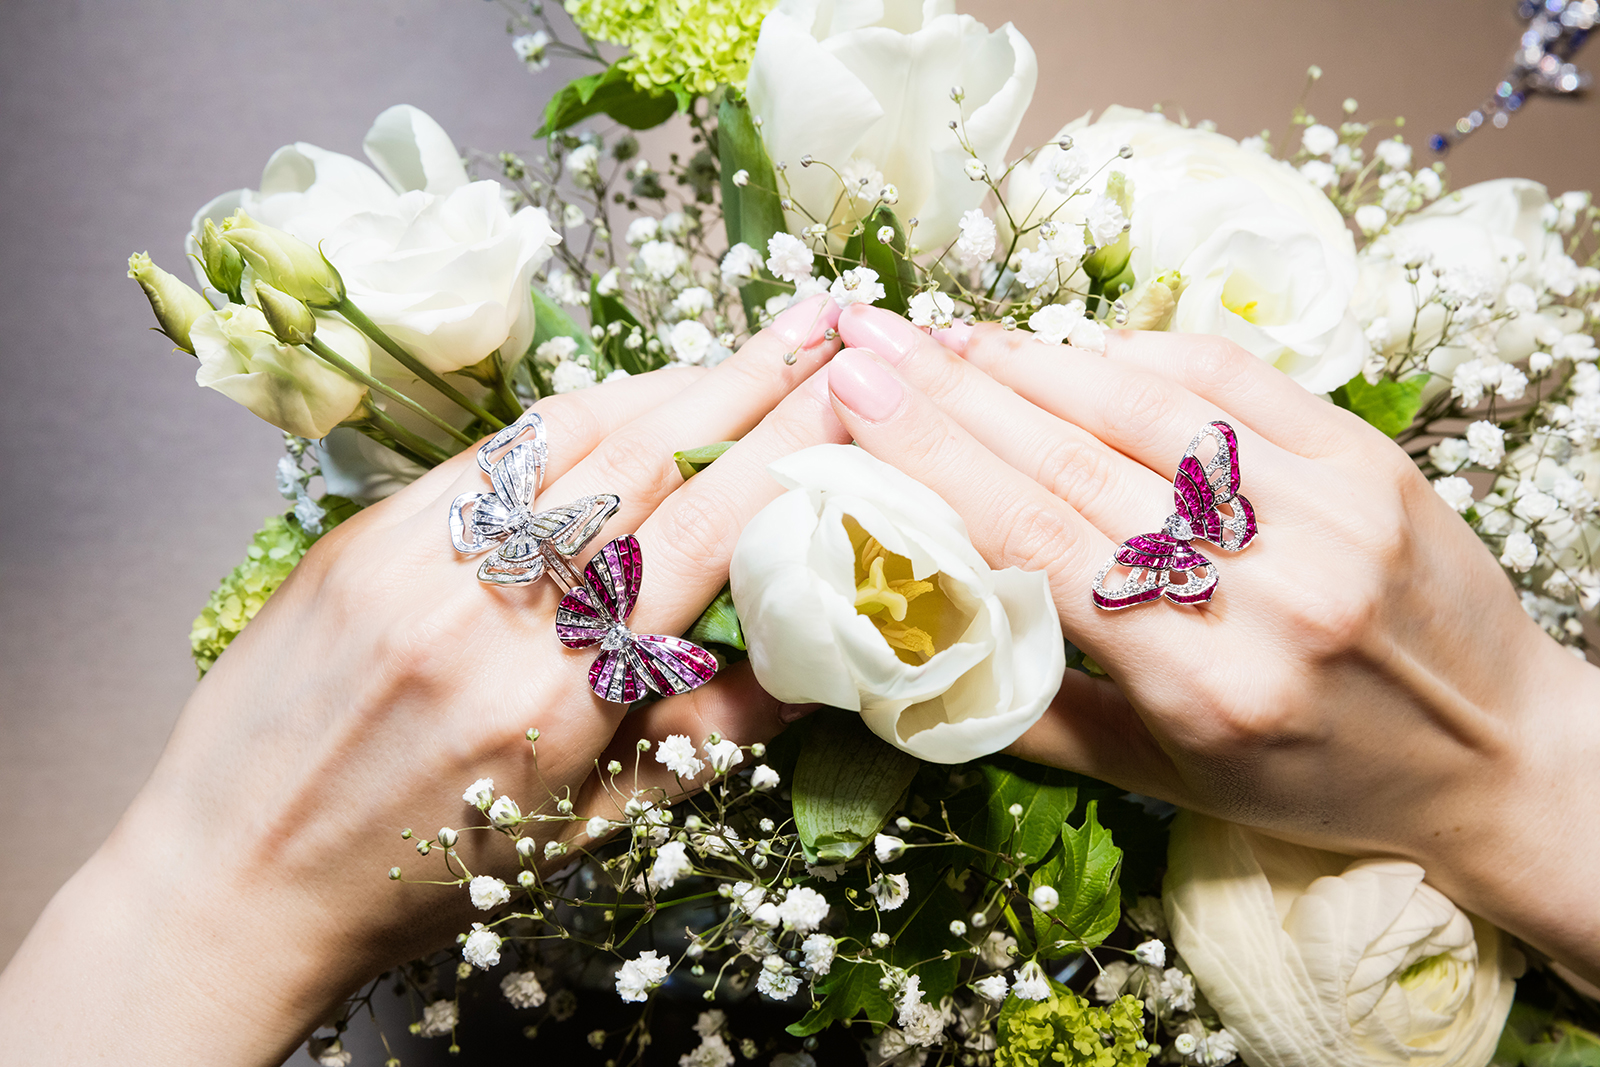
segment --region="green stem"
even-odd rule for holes
[[[464,410],[485,422],[494,430],[502,429],[507,424],[470,399],[407,351],[361,311],[347,296],[334,308],[361,332],[418,377]]]
[[[503,404],[513,420],[522,414],[522,404],[512,388],[500,353],[496,352],[491,359],[495,373],[492,388],[497,399]]]
[[[446,458],[438,447],[399,425],[369,404],[364,418],[347,423],[371,439],[409,460],[430,468],[439,464]]]
[[[474,445],[474,439],[413,400],[358,368],[319,339],[313,336],[306,345],[318,356],[354,380],[402,405],[465,445]]]

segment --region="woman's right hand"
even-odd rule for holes
[[[595,653],[564,649],[553,630],[559,591],[549,580],[509,589],[485,586],[451,544],[445,517],[458,493],[489,491],[488,480],[466,452],[323,537],[196,689],[147,785],[106,843],[53,901],[0,981],[0,1014],[13,1062],[84,1062],[113,1048],[122,1063],[279,1063],[350,990],[388,966],[443,946],[475,918],[464,892],[388,881],[389,867],[436,869],[399,832],[483,824],[461,792],[481,776],[527,809],[569,793],[579,816],[621,814],[599,786],[599,768],[615,757],[629,769],[618,785],[632,786],[637,742],[682,732],[699,746],[713,731],[746,746],[780,731],[787,711],[759,690],[746,664],[732,668],[702,688],[634,712],[595,697],[586,678]],[[642,594],[629,625],[637,633],[685,632],[726,582],[729,556],[745,522],[782,490],[764,471],[768,461],[813,444],[848,441],[820,386],[796,389],[835,353],[836,307],[819,297],[796,306],[715,370],[666,370],[538,402],[548,432],[550,468],[536,508],[602,492],[620,495],[622,507],[586,551],[624,533],[637,533],[645,562]],[[469,870],[515,879],[517,855],[498,834],[462,834],[456,849]],[[732,438],[740,442],[686,484],[675,467],[673,452]],[[579,835],[582,821],[526,825],[536,842]],[[637,786],[677,788],[666,768],[645,756]],[[540,729],[537,767],[524,734]]]

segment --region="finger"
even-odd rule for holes
[[[1226,411],[1231,412],[1263,437],[1286,450],[1312,459],[1349,454],[1353,432],[1377,433],[1361,419],[1313,394],[1280,370],[1228,340],[1213,336],[1125,330],[1109,334],[1105,356],[1109,359],[1174,381]]]
[[[1068,503],[1095,526],[1118,541],[1134,534],[1149,524],[1149,516],[1170,505],[1173,487],[1159,476],[1096,439],[1085,430],[1039,408],[955,354],[902,317],[880,308],[853,306],[842,313],[839,327],[844,344],[871,350],[942,408],[991,452]]]
[[[869,352],[854,348],[842,351],[827,369],[834,410],[860,446],[937,492],[964,519],[975,548],[993,568],[1018,567],[1047,573],[1062,624],[1073,640],[1109,669],[1122,662],[1125,650],[1172,637],[1170,618],[1163,614],[1140,612],[1103,613],[1094,607],[1090,591],[1096,573],[1115,548],[1113,542],[1066,503],[995,456],[940,409]]]

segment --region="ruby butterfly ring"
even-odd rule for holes
[[[1213,563],[1193,547],[1194,540],[1204,540],[1228,552],[1239,552],[1254,540],[1258,530],[1254,509],[1248,500],[1238,493],[1240,478],[1237,435],[1229,423],[1217,420],[1202,429],[1190,443],[1179,465],[1174,485],[1175,509],[1160,532],[1137,535],[1125,541],[1095,577],[1093,585],[1093,602],[1104,610],[1116,610],[1165,598],[1180,604],[1200,604],[1211,600],[1219,580]],[[1130,571],[1118,589],[1107,589],[1105,579],[1117,566]],[[1203,463],[1198,454],[1208,442],[1216,446],[1215,456]]]
[[[528,585],[554,569],[569,579],[562,586],[570,588],[577,576],[566,560],[580,551],[620,506],[620,498],[611,494],[594,495],[545,511],[534,511],[534,499],[541,485],[549,454],[544,423],[537,413],[529,411],[478,448],[477,463],[490,478],[492,493],[461,493],[450,506],[449,525],[453,546],[466,556],[490,552],[478,569],[479,580],[492,585]]]

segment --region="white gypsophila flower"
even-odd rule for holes
[[[632,376],[627,370],[619,367],[610,371],[602,381],[601,384],[615,382]]]
[[[1490,470],[1497,468],[1505,457],[1505,433],[1500,427],[1486,420],[1480,420],[1468,425],[1465,436],[1469,451],[1468,457],[1471,462]]]
[[[1474,491],[1472,485],[1467,479],[1457,476],[1449,476],[1436,479],[1433,483],[1434,488],[1443,501],[1459,513],[1464,513],[1473,507],[1474,501]]]
[[[1161,903],[1158,897],[1150,896],[1140,896],[1132,907],[1126,910],[1126,918],[1134,928],[1158,939],[1164,939],[1169,935]]]
[[[662,232],[672,237],[679,237],[687,233],[691,227],[691,220],[683,211],[672,211],[663,216],[661,220],[661,228]]]
[[[1515,401],[1521,399],[1525,393],[1528,381],[1526,374],[1516,367],[1511,365],[1504,365],[1501,370],[1495,392],[1502,399],[1509,401]]]
[[[801,945],[802,956],[805,966],[818,976],[824,976],[830,972],[836,953],[836,944],[833,938],[825,934],[815,933],[805,938]]]
[[[1338,133],[1326,125],[1316,124],[1307,127],[1302,136],[1302,144],[1306,151],[1315,156],[1325,156],[1331,154],[1339,144],[1340,140]]]
[[[586,834],[593,840],[598,840],[609,833],[612,825],[610,821],[601,816],[593,816],[585,824]]]
[[[778,908],[779,915],[785,927],[799,933],[807,933],[817,929],[826,919],[829,913],[829,904],[822,894],[808,887],[796,887],[789,890]]]
[[[878,272],[867,266],[843,271],[830,287],[829,292],[834,302],[842,308],[857,304],[872,305],[886,296],[886,289],[879,281]]]
[[[1105,353],[1108,331],[1104,325],[1088,317],[1084,317],[1073,324],[1072,328],[1066,339],[1069,346],[1096,354]]]
[[[679,1067],[731,1067],[736,1062],[734,1054],[719,1033],[703,1034],[701,1042],[694,1050],[679,1056]]]
[[[503,827],[513,825],[521,820],[520,810],[514,801],[507,796],[502,795],[491,804],[487,813],[490,819],[496,826]]]
[[[422,1037],[438,1037],[450,1034],[459,1023],[458,1007],[455,1001],[442,999],[431,1002],[424,1006],[422,1019],[418,1032]]]
[[[563,268],[553,268],[549,273],[545,285],[545,292],[551,299],[568,306],[576,306],[587,302],[588,296],[586,288],[580,285],[572,274]]]
[[[1518,573],[1525,573],[1536,564],[1539,554],[1538,548],[1532,537],[1526,532],[1518,531],[1507,534],[1500,560],[1501,564]]]
[[[1038,962],[1030,960],[1019,968],[1011,990],[1012,994],[1021,999],[1039,1001],[1047,999],[1052,994],[1049,981]]]
[[[1182,1056],[1186,1057],[1194,1053],[1198,1045],[1198,1040],[1191,1033],[1181,1033],[1174,1038],[1173,1050]]]
[[[746,523],[730,562],[730,581],[756,678],[765,691],[788,703],[818,702],[859,711],[866,725],[885,740],[923,759],[954,764],[1007,746],[1040,717],[1060,686],[1066,664],[1054,602],[1043,572],[993,571],[972,546],[965,525],[948,504],[924,486],[857,447],[822,444],[776,460],[767,469],[788,490]]]
[[[1559,505],[1555,498],[1539,489],[1535,483],[1530,481],[1522,481],[1517,484],[1513,494],[1512,510],[1520,517],[1530,522],[1538,523],[1548,518],[1555,512]]]
[[[743,762],[743,755],[739,745],[731,740],[724,738],[714,741],[708,740],[703,747],[712,770],[719,775],[728,773],[732,768]]]
[[[463,946],[462,954],[465,961],[481,970],[488,970],[499,963],[502,938],[480,923],[475,923]]]
[[[1063,344],[1074,329],[1085,317],[1085,304],[1079,300],[1073,300],[1065,304],[1048,304],[1033,313],[1028,320],[1028,325],[1038,339],[1047,344]]]
[[[678,734],[669,736],[656,747],[655,759],[681,778],[692,779],[704,769],[704,763],[696,757],[694,745],[687,735]]]
[[[551,376],[552,387],[555,393],[566,393],[588,388],[597,384],[597,377],[593,369],[586,365],[570,359],[561,362],[556,366]]]
[[[1134,957],[1139,963],[1149,966],[1160,968],[1165,966],[1166,960],[1166,945],[1160,940],[1153,939],[1141,943],[1134,948]]]
[[[1379,142],[1375,149],[1375,154],[1379,161],[1389,170],[1400,171],[1408,169],[1411,165],[1412,155],[1412,148],[1397,137]]]
[[[570,359],[577,353],[579,346],[577,341],[570,336],[560,335],[541,343],[535,350],[536,360],[553,368],[564,360]]]
[[[879,833],[874,838],[873,845],[875,856],[880,863],[889,862],[897,858],[905,852],[906,844],[904,840],[896,836]]]
[[[994,974],[978,980],[973,983],[974,990],[985,999],[997,1004],[1004,1000],[1009,990],[1009,982],[1004,974]]]
[[[1357,209],[1354,214],[1354,220],[1361,231],[1368,236],[1376,234],[1384,228],[1388,221],[1388,213],[1383,207],[1373,204],[1367,204]]]
[[[479,778],[462,793],[462,799],[466,802],[481,810],[487,808],[493,800],[494,784],[492,778]]]
[[[723,284],[731,288],[735,288],[756,277],[763,266],[763,259],[759,251],[747,243],[741,242],[730,248],[721,261],[719,268]]]
[[[751,914],[752,919],[756,924],[769,928],[775,928],[781,925],[782,920],[778,910],[777,904],[772,901],[768,901],[759,905]]]
[[[321,533],[323,520],[326,516],[325,510],[307,494],[302,493],[297,498],[293,508],[293,512],[297,521],[305,531],[313,535]]]
[[[904,874],[882,874],[869,885],[869,891],[880,911],[890,911],[898,909],[909,897],[909,880]]]
[[[1488,923],[1468,916],[1424,881],[1425,872],[1415,864],[1396,859],[1352,858],[1279,841],[1242,826],[1181,811],[1173,823],[1164,898],[1175,947],[1246,1062],[1263,1067],[1356,1067],[1411,1061],[1420,1054],[1435,1064],[1482,1065],[1491,1059],[1510,1007],[1522,961],[1505,936]]]
[[[970,156],[963,165],[963,171],[970,181],[981,181],[987,177],[988,171],[982,160]]]
[[[515,971],[505,975],[500,984],[501,991],[507,1000],[514,1008],[523,1009],[538,1007],[545,1003],[547,995],[536,975],[531,971]]]
[[[602,275],[595,285],[596,291],[602,296],[613,296],[621,290],[620,268],[613,267]]]
[[[980,962],[990,968],[999,969],[1011,966],[1018,943],[1014,937],[997,930],[990,932],[978,948]]]
[[[349,1067],[353,1060],[353,1054],[348,1050],[344,1049],[340,1040],[336,1036],[332,1041],[324,1043],[314,1038],[308,1042],[307,1051],[316,1061],[319,1067]]]
[[[908,313],[913,324],[921,327],[937,329],[947,329],[953,324],[955,305],[951,297],[941,292],[933,291],[926,291],[915,294],[908,302]]]
[[[1195,1004],[1195,984],[1192,976],[1176,968],[1167,968],[1162,972],[1160,980],[1156,982],[1153,992],[1155,998],[1172,1012],[1182,1013],[1192,1010]]]
[[[1100,1003],[1111,1003],[1120,997],[1135,969],[1135,965],[1127,961],[1118,960],[1107,964],[1096,977],[1090,988],[1091,995]]]
[[[1532,315],[1538,311],[1538,295],[1533,288],[1522,282],[1514,282],[1505,287],[1502,297],[1502,303],[1508,309],[1520,315]]]
[[[1042,249],[1036,250],[1025,249],[1016,256],[1016,271],[1018,280],[1028,289],[1035,289],[1057,279],[1060,258],[1052,252]]]
[[[1096,246],[1103,246],[1116,240],[1127,226],[1128,220],[1121,207],[1116,201],[1106,196],[1100,196],[1089,206],[1085,220],[1090,238]]]
[[[510,891],[504,882],[495,876],[480,875],[472,878],[469,884],[469,892],[473,905],[480,910],[488,911],[510,900]]]
[[[926,1003],[920,988],[920,976],[913,975],[907,980],[896,1003],[897,1013],[896,1021],[911,1044],[923,1047],[930,1047],[941,1043],[946,1025],[953,1020],[953,1014],[948,1016],[940,1008]]]
[[[731,180],[735,187],[742,188],[747,187],[749,180],[749,174],[748,170],[741,168],[733,174]]]
[[[765,901],[766,891],[763,887],[746,882],[735,882],[731,888],[730,898],[734,906],[748,914],[754,914],[755,910]]]
[[[512,38],[511,44],[516,55],[533,71],[546,69],[550,62],[546,51],[551,41],[550,35],[541,29],[532,33],[519,35]]]
[[[653,240],[645,243],[640,247],[637,256],[640,265],[646,274],[658,281],[667,281],[680,272],[688,264],[688,253],[682,248],[674,243],[658,240]]]
[[[677,359],[685,364],[696,365],[703,361],[712,348],[714,340],[711,330],[695,319],[686,319],[673,325],[668,334],[668,343]]]
[[[656,988],[664,982],[670,968],[670,960],[653,950],[642,951],[637,959],[624,962],[616,973],[616,989],[621,999],[627,1002],[645,1002],[648,998],[648,992]]]
[[[1270,155],[1270,147],[1266,138],[1260,135],[1254,135],[1242,139],[1239,143],[1240,148],[1249,152],[1264,155]]]
[[[1600,356],[1600,350],[1597,346],[1595,338],[1587,334],[1574,333],[1563,337],[1555,342],[1551,347],[1551,355],[1558,359],[1566,359],[1575,362],[1593,362]]]
[[[568,171],[578,176],[591,176],[597,171],[599,156],[599,149],[594,144],[584,143],[571,150],[565,158],[565,166]]]
[[[802,240],[790,234],[780,232],[772,235],[768,241],[768,256],[765,267],[776,277],[794,283],[813,274],[814,264],[814,253]]]
[[[640,216],[630,222],[625,233],[625,240],[628,245],[639,246],[656,239],[660,229],[659,219],[649,216]]]
[[[671,842],[659,848],[649,875],[650,885],[655,888],[672,888],[679,879],[690,876],[694,870],[693,864],[687,853],[687,846],[682,842]]]
[[[1220,1029],[1200,1039],[1193,1055],[1194,1060],[1198,1067],[1224,1067],[1237,1059],[1239,1050],[1231,1034],[1225,1029]]]
[[[672,302],[672,309],[683,318],[696,318],[712,310],[715,304],[714,295],[707,289],[701,286],[693,286],[682,291]]]
[[[768,765],[762,764],[754,768],[751,779],[751,788],[757,791],[768,791],[774,789],[782,782],[778,773]]]
[[[1057,143],[1041,149],[1034,169],[1043,183],[1059,194],[1071,194],[1094,169],[1086,153],[1075,148],[1063,150]]]
[[[277,492],[286,499],[294,500],[304,492],[303,486],[307,476],[298,461],[287,455],[279,457],[275,471]]]
[[[1299,173],[1315,186],[1322,189],[1327,189],[1335,185],[1338,180],[1338,171],[1331,163],[1320,160],[1310,160],[1300,166]]]
[[[989,259],[995,252],[997,240],[997,230],[994,222],[981,209],[972,209],[963,214],[958,223],[960,236],[956,244],[956,251],[963,267],[970,269]]]
[[[1034,906],[1045,912],[1053,911],[1059,904],[1060,899],[1058,891],[1048,885],[1036,885],[1030,894],[1030,899]]]
[[[757,980],[757,990],[773,1000],[782,1001],[790,999],[798,991],[800,984],[800,977],[796,974],[763,966]],[[768,960],[778,960],[781,966],[781,957],[769,956]]]
[[[721,1009],[712,1009],[699,1013],[693,1030],[703,1038],[719,1034],[728,1021],[726,1015]]]
[[[839,169],[846,195],[856,200],[871,201],[877,198],[884,184],[883,174],[870,160],[858,159],[850,159]]]

